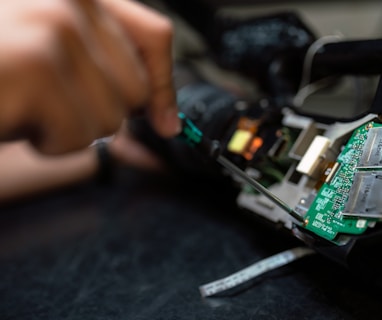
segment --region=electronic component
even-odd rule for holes
[[[242,180],[247,183],[270,200],[279,207],[300,222],[303,222],[303,217],[286,203],[280,199],[257,181],[251,177],[232,162],[219,153],[221,153],[221,148],[219,142],[215,140],[210,140],[203,135],[203,134],[185,114],[179,112],[178,117],[182,122],[182,131],[179,136],[179,137],[183,139],[192,147],[196,148],[203,154],[214,159],[233,174],[237,176]]]
[[[216,160],[224,167],[247,183],[254,188],[259,192],[270,200],[275,204],[297,220],[297,221],[302,222],[304,221],[301,215],[287,204],[262,185],[256,180],[252,178],[246,173],[239,168],[234,164],[223,156],[219,155]]]
[[[230,152],[239,154],[243,154],[245,151],[247,147],[250,142],[253,135],[250,131],[238,129],[239,130],[236,130],[228,144],[227,148]]]
[[[256,135],[261,121],[252,119],[245,117],[241,117],[238,122],[237,127],[227,145],[227,150],[232,153],[240,155],[248,161],[252,160],[254,155],[259,149],[263,144],[263,139]]]
[[[382,171],[364,171],[364,172],[355,172],[354,182],[349,194],[349,199],[341,216],[350,216],[374,218],[382,218],[382,199],[381,195],[382,185]]]
[[[370,128],[367,139],[364,146],[362,155],[358,164],[359,167],[382,167],[382,130],[381,126],[376,128]]]
[[[381,124],[370,122],[355,130],[340,154],[337,159],[338,167],[333,174],[328,177],[317,193],[314,200],[305,216],[305,227],[309,230],[326,239],[336,242],[336,237],[340,234],[362,234],[367,228],[370,222],[375,222],[375,217],[379,214],[382,201],[378,199],[382,184],[379,174],[373,171],[360,171],[359,163],[368,164],[371,158],[375,158],[369,150],[372,149],[382,127]],[[361,217],[359,220],[355,217]]]
[[[361,113],[349,115],[347,110],[337,112],[341,117],[332,115],[331,108],[335,104],[324,104],[328,114],[310,113],[308,106],[297,109],[291,102],[292,95],[281,82],[271,84],[275,91],[256,102],[256,96],[245,96],[245,91],[238,95],[207,82],[199,74],[190,81],[187,77],[178,88],[177,99],[184,127],[184,139],[194,148],[188,148],[178,140],[147,139],[156,151],[177,170],[191,174],[211,175],[220,182],[221,175],[231,178],[234,196],[239,191],[236,200],[238,206],[250,215],[279,229],[284,229],[316,250],[338,262],[348,266],[363,264],[367,267],[375,265],[370,244],[380,245],[382,237],[382,218],[378,209],[381,205],[377,191],[382,189],[379,173],[382,169],[382,127],[379,123],[382,119],[381,99],[376,99],[373,108]],[[312,64],[312,81],[319,81],[321,69]],[[204,143],[201,133],[219,143],[212,145]],[[224,170],[213,161],[206,153],[229,170]],[[282,88],[281,96],[277,94],[278,88]],[[382,93],[382,80],[378,90]],[[289,64],[296,71],[296,64]],[[284,199],[286,203],[280,202],[276,199]],[[257,183],[264,187],[266,192],[259,187]],[[187,119],[195,123],[195,128]],[[287,75],[286,84],[290,82]]]
[[[316,176],[317,172],[322,164],[324,157],[325,153],[329,147],[331,141],[327,137],[321,136],[316,136],[308,149],[298,165],[296,169],[299,172],[305,174],[309,176]]]

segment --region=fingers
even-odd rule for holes
[[[143,106],[147,103],[149,92],[146,70],[140,57],[137,53],[135,46],[130,40],[127,35],[123,34],[122,30],[118,24],[101,8],[98,6],[96,1],[80,0],[75,1],[75,3],[80,7],[82,15],[90,30],[84,35],[84,38],[98,64],[102,67],[104,72],[116,88],[128,110]]]
[[[148,91],[146,72],[142,62],[131,43],[108,17],[98,7],[95,1],[36,0],[33,4],[25,0],[16,0],[10,4],[11,8],[5,16],[8,20],[6,32],[0,32],[0,66],[11,66],[0,70],[0,82],[4,84],[0,89],[0,139],[8,139],[14,137],[29,137],[38,149],[46,153],[60,153],[86,147],[95,139],[117,132],[126,111],[126,104],[131,109],[143,104],[147,101]]]
[[[18,30],[17,36],[22,39],[31,34],[31,29],[37,31],[32,35],[33,42],[26,46],[19,42],[9,43],[11,48],[6,59],[12,62],[8,74],[1,73],[3,82],[9,83],[9,90],[0,93],[1,108],[2,114],[0,122],[5,130],[3,137],[26,135],[39,150],[45,153],[59,153],[71,151],[88,146],[94,139],[116,132],[124,116],[124,110],[120,95],[111,76],[105,71],[105,67],[96,58],[88,41],[85,36],[92,36],[92,29],[85,24],[81,16],[76,16],[75,8],[71,7],[60,1],[55,1],[55,5],[43,3],[38,8],[28,12],[24,19],[28,23]]]
[[[29,137],[41,151],[48,153],[60,153],[88,146],[94,139],[117,132],[125,113],[145,104],[149,106],[153,125],[162,136],[170,136],[178,133],[179,125],[172,81],[172,64],[171,55],[172,27],[168,20],[148,9],[132,1],[116,0],[105,1],[105,7],[100,5],[98,0],[36,0],[32,2],[27,0],[14,0],[10,2],[0,2],[0,14],[2,25],[0,32],[0,114],[0,140],[22,133],[22,137]],[[26,131],[35,131],[32,135]]]
[[[107,113],[102,118],[100,114],[103,109],[98,106],[85,108],[82,102],[86,99],[84,95],[77,95],[73,87],[76,83],[75,79],[63,75],[54,57],[49,55],[50,49],[45,52],[30,54],[23,65],[19,64],[19,68],[14,69],[15,80],[11,87],[19,89],[23,93],[19,104],[7,104],[9,109],[26,109],[24,118],[20,119],[22,126],[18,127],[34,131],[27,135],[36,148],[44,153],[54,154],[72,151],[85,147],[107,128],[114,126],[113,132],[118,128],[121,119],[110,119],[116,112]],[[56,41],[58,37],[50,32],[46,32],[43,41],[53,37]],[[16,96],[18,92],[14,92],[11,96]],[[54,46],[60,46],[60,41]],[[101,92],[98,97],[103,97]]]
[[[138,141],[132,136],[127,127],[126,124],[123,124],[118,132],[110,143],[108,147],[110,152],[114,158],[122,164],[130,166],[147,170],[157,171],[161,171],[166,167],[159,157]]]
[[[177,114],[176,98],[173,86],[172,73],[172,64],[173,64],[171,51],[172,45],[172,35],[173,31],[171,23],[168,19],[149,9],[132,1],[116,0],[102,0],[103,5],[112,15],[116,17],[136,45],[143,60],[148,73],[151,92],[149,104],[151,118],[154,126],[159,133],[164,136],[171,136],[180,132],[180,124]]]

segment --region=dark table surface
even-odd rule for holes
[[[228,275],[254,262],[286,249],[301,245],[298,241],[279,231],[272,230],[240,212],[234,205],[234,192],[224,184],[201,180],[160,176],[129,170],[121,170],[118,179],[107,187],[90,182],[0,208],[0,319],[169,319],[382,319],[381,288],[369,281],[363,281],[363,275],[354,276],[341,267],[318,255],[311,256],[261,276],[244,290],[233,295],[216,298],[202,299],[198,290],[199,285]]]

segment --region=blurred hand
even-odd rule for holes
[[[163,136],[175,135],[179,129],[171,71],[172,62],[171,55],[172,27],[167,19],[147,8],[132,1],[116,0],[13,0],[0,2],[0,141],[15,138],[28,138],[36,148],[45,153],[60,153],[82,148],[88,145],[97,138],[109,135],[118,130],[124,117],[137,108],[147,104],[154,128]]]
[[[116,161],[122,165],[130,166],[142,169],[154,171],[161,171],[167,168],[166,167],[165,163],[152,151],[147,147],[140,142],[135,139],[133,135],[129,131],[128,126],[124,123],[121,128],[118,132],[113,138],[108,145],[109,152]]]

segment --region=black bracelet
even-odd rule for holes
[[[96,181],[100,183],[101,184],[109,184],[112,182],[113,178],[114,165],[114,161],[108,149],[108,144],[104,141],[98,141],[95,145],[99,164],[98,171],[96,175]]]

